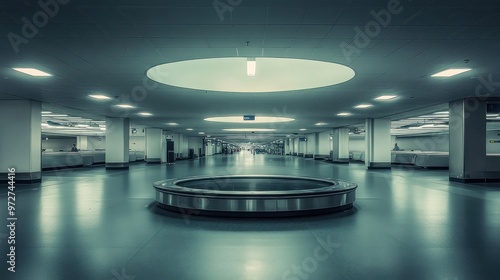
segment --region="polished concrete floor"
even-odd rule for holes
[[[430,170],[399,167],[389,170],[367,171],[362,164],[336,165],[302,158],[265,155],[218,155],[190,161],[179,161],[173,166],[133,164],[128,171],[106,171],[102,166],[44,172],[42,184],[17,186],[16,273],[8,272],[6,262],[8,229],[5,225],[0,227],[0,279],[104,279],[108,280],[197,279],[438,279],[498,279],[500,272],[500,185],[468,185],[449,182],[447,170]],[[208,174],[282,174],[345,179],[359,183],[354,210],[341,213],[297,218],[262,219],[210,218],[189,213],[177,214],[158,209],[154,204],[152,183],[160,179]],[[5,185],[0,192],[1,219],[6,224],[7,195]]]

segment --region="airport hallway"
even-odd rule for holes
[[[4,269],[0,274],[0,279],[133,279],[137,280],[168,279],[202,279],[206,280],[263,279],[491,279],[491,275],[500,275],[498,260],[500,249],[500,189],[498,184],[461,184],[448,181],[448,170],[430,170],[398,166],[388,170],[367,170],[363,164],[336,165],[320,161],[289,156],[257,155],[243,152],[235,155],[216,155],[193,160],[177,161],[175,165],[132,163],[129,170],[107,170],[102,166],[43,172],[42,184],[16,185],[16,209],[18,218],[16,232],[16,272],[14,276]],[[239,218],[205,217],[189,212],[175,214],[155,207],[153,183],[159,180],[199,175],[234,175],[238,174],[272,174],[344,179],[358,184],[354,209],[339,213],[295,218]],[[0,231],[1,262],[6,263],[8,229],[4,226]],[[7,206],[7,191],[5,187],[0,191],[0,203]],[[6,212],[2,211],[2,219],[6,222]]]

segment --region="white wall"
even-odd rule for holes
[[[310,134],[308,134],[305,136],[307,139],[307,154],[314,154],[316,150],[316,134],[314,133]]]
[[[325,155],[329,155],[331,150],[331,146],[330,135],[331,131],[329,130],[327,131],[325,131],[318,134],[319,139],[318,142],[318,154]]]
[[[145,136],[130,136],[129,146],[131,151],[145,151]]]
[[[70,151],[74,143],[75,145],[77,141],[76,137],[72,138],[59,139],[55,139],[48,136],[48,140],[42,140],[41,147],[43,152],[43,149],[51,149],[55,152],[60,151],[58,150]]]
[[[194,154],[197,154],[199,157],[199,148],[202,148],[202,153],[205,153],[203,145],[203,139],[200,137],[187,137],[188,139],[188,149],[194,149]]]

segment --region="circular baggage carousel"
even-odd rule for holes
[[[269,175],[231,175],[227,176],[206,176],[164,180],[153,183],[156,193],[156,200],[159,207],[169,210],[191,215],[237,216],[244,217],[261,217],[298,216],[341,211],[352,208],[355,197],[355,191],[357,184],[345,181],[304,177]]]

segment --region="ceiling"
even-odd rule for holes
[[[243,125],[206,122],[204,118],[217,116],[252,115],[295,118],[291,123],[254,125],[255,128],[275,128],[277,131],[252,136],[265,141],[292,134],[324,131],[328,128],[362,124],[365,118],[389,118],[396,120],[438,111],[450,101],[474,95],[482,80],[500,80],[500,2],[491,0],[441,0],[403,1],[384,26],[374,25],[376,15],[387,15],[390,1],[358,0],[249,0],[245,1],[177,0],[73,0],[52,9],[46,24],[41,14],[45,11],[33,0],[0,0],[0,99],[26,98],[42,101],[44,110],[100,121],[107,117],[128,117],[134,125],[157,127],[194,136],[201,131],[212,136],[245,139],[248,133],[223,132],[224,128],[239,128]],[[338,63],[351,67],[356,73],[354,78],[342,84],[298,91],[253,93],[243,92],[217,92],[182,88],[155,83],[146,76],[147,69],[163,63],[219,57],[267,57],[306,59]],[[471,71],[449,78],[434,78],[429,75],[451,67],[469,67]],[[12,67],[33,67],[51,73],[52,77],[32,77],[13,71]],[[478,93],[500,97],[499,85],[482,86]],[[114,98],[109,101],[96,101],[87,96],[98,92]],[[38,20],[37,32],[27,33],[26,21]],[[384,102],[374,100],[378,95],[397,94],[397,99]],[[120,109],[112,105],[125,102],[134,104],[136,109]],[[213,3],[232,3],[231,11],[213,7]],[[356,30],[364,30],[367,25],[375,28],[367,31],[364,43]],[[371,103],[373,107],[362,109],[352,108],[361,103]],[[142,111],[151,112],[153,116],[143,117],[136,114]],[[352,116],[338,117],[336,113],[349,111]],[[17,45],[10,43],[14,35],[18,36]],[[177,122],[178,126],[167,126],[166,122]],[[319,122],[326,122],[325,126],[314,126]]]

